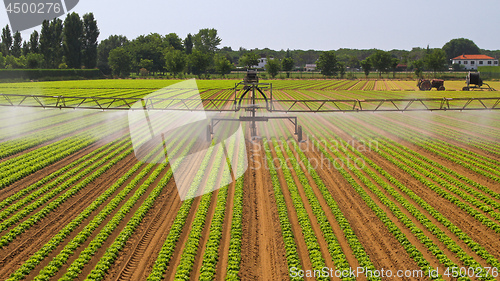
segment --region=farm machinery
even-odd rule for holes
[[[462,89],[463,91],[476,90],[481,90],[485,89],[491,91],[495,91],[495,89],[491,88],[488,84],[483,82],[483,81],[480,77],[480,73],[478,72],[468,72],[468,74],[466,78],[466,83],[467,85]],[[486,87],[488,88],[480,88],[484,85],[488,86]]]
[[[260,110],[265,110],[269,112],[273,112],[272,103],[273,98],[272,89],[272,84],[268,83],[259,83],[259,79],[257,75],[257,71],[252,69],[247,71],[247,73],[243,80],[235,85],[234,90],[234,103],[234,111],[238,111],[243,110],[249,113],[249,115],[243,115],[238,118],[215,117],[211,118],[211,123],[207,129],[207,139],[211,140],[211,137],[214,133],[214,127],[221,122],[233,122],[237,121],[242,122],[250,122],[250,130],[252,139],[258,138],[257,127],[257,122],[266,122],[277,119],[285,119],[290,121],[294,126],[294,133],[297,137],[298,142],[302,142],[302,127],[298,123],[298,116],[269,116],[257,115]],[[264,90],[268,90],[269,96],[267,96]]]
[[[215,97],[202,97],[196,86],[196,82],[192,80],[193,88],[182,93],[173,84],[169,90],[162,89],[145,97],[105,97],[94,95],[84,96],[57,96],[10,94],[0,93],[0,106],[52,108],[89,109],[106,111],[119,110],[142,111],[147,117],[149,112],[167,111],[171,115],[178,111],[203,113],[203,117],[199,120],[201,125],[198,129],[204,130],[204,138],[209,141],[213,138],[215,129],[219,124],[248,122],[251,138],[255,139],[259,137],[257,123],[280,119],[292,122],[294,134],[299,142],[304,140],[302,127],[299,123],[299,116],[294,114],[306,113],[391,112],[424,111],[457,111],[480,110],[500,110],[500,97],[448,98],[365,99],[325,99],[275,98],[273,94],[273,87],[271,83],[260,83],[256,70],[248,70],[243,80],[235,84],[231,95],[225,98]],[[440,90],[444,90],[443,80],[420,80],[418,85],[427,90],[434,87]],[[478,76],[471,72],[468,76],[468,89],[474,89],[469,85],[483,85]]]
[[[444,84],[444,80],[440,79],[435,79],[431,80],[427,79],[420,79],[417,84],[417,87],[422,91],[428,91],[432,89],[432,88],[436,88],[439,91],[444,91],[445,89]]]

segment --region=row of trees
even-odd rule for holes
[[[362,69],[367,77],[372,70],[377,71],[380,75],[392,71],[396,71],[398,66],[402,66],[406,69],[413,70],[418,77],[421,77],[424,70],[436,72],[449,69],[451,59],[462,54],[480,54],[481,50],[473,41],[462,38],[451,40],[441,48],[430,49],[429,47],[417,57],[410,57],[407,53],[398,57],[393,51],[374,50],[371,54],[362,60],[360,60],[355,56],[351,55],[348,59],[340,60],[335,51],[327,51],[320,54],[317,63],[318,69],[326,76],[330,77],[340,75],[342,78],[346,72],[346,68],[355,69]],[[459,71],[459,65],[452,65]]]
[[[121,76],[126,76],[132,71],[137,73],[156,72],[161,72],[168,71],[176,75],[183,72],[187,72],[201,75],[207,72],[210,67],[216,68],[219,73],[229,73],[233,67],[230,60],[217,52],[221,40],[215,29],[202,29],[195,35],[188,34],[183,41],[176,33],[171,33],[164,36],[154,33],[147,35],[142,35],[133,40],[129,41],[125,36],[118,35],[114,35],[102,41],[98,48],[98,67],[105,73],[111,73]]]
[[[142,73],[167,71],[176,76],[182,73],[193,73],[200,76],[207,73],[217,73],[224,75],[236,66],[249,67],[256,65],[261,57],[267,57],[266,69],[270,76],[274,77],[281,71],[286,72],[288,78],[291,71],[301,69],[306,63],[317,63],[319,70],[327,76],[344,76],[347,71],[362,70],[367,75],[372,71],[376,71],[381,74],[396,70],[398,65],[415,72],[419,77],[424,70],[437,72],[450,68],[450,59],[461,54],[471,54],[486,53],[472,41],[464,38],[454,39],[447,43],[441,48],[415,48],[410,51],[398,50],[385,51],[374,49],[366,50],[340,49],[336,51],[303,51],[299,50],[273,51],[268,49],[258,50],[248,50],[241,48],[235,52],[229,47],[218,48],[220,40],[215,29],[202,29],[192,37],[190,33],[183,41],[174,32],[163,36],[155,33],[139,37],[129,42],[124,36],[112,36],[102,41],[99,47],[99,68],[105,72],[125,76],[130,72]],[[490,52],[489,55],[498,56],[498,52]]]
[[[99,30],[97,26],[97,22],[92,13],[85,14],[82,18],[76,13],[68,14],[64,22],[60,19],[56,18],[52,21],[44,20],[40,33],[36,30],[32,33],[29,40],[23,40],[19,31],[17,31],[12,35],[9,25],[2,29],[0,45],[0,68],[73,68],[77,69],[84,68],[91,69],[97,67],[97,53]]]
[[[321,72],[327,76],[344,76],[346,71],[363,70],[367,75],[374,70],[380,73],[394,71],[399,64],[419,75],[425,70],[438,71],[448,69],[451,58],[463,54],[476,54],[481,53],[496,57],[500,56],[500,51],[492,51],[482,50],[470,40],[462,38],[454,39],[437,49],[414,48],[410,51],[402,50],[385,51],[374,49],[365,50],[347,49],[340,49],[336,51],[294,50],[286,50],[274,51],[266,48],[250,50],[245,49],[233,50],[229,47],[219,48],[221,41],[216,29],[202,29],[194,35],[189,34],[182,40],[175,32],[164,35],[153,33],[130,40],[121,35],[113,35],[98,44],[99,29],[92,13],[86,14],[81,19],[77,13],[70,13],[64,21],[57,19],[43,22],[40,35],[35,29],[29,40],[23,41],[19,32],[12,34],[8,25],[3,29],[0,44],[0,68],[98,68],[104,73],[127,77],[131,71],[140,74],[171,72],[175,76],[185,73],[192,73],[200,76],[212,73],[218,73],[224,76],[237,66],[246,67],[257,65],[260,58],[266,57],[268,62],[266,69],[271,77],[275,77],[280,71],[286,72],[288,77],[293,70],[303,69],[305,64],[317,63]]]

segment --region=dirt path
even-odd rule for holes
[[[281,233],[281,228],[280,224],[269,172],[265,165],[266,165],[262,142],[247,142],[247,149],[251,154],[249,166],[245,178],[245,182],[243,200],[243,223],[242,254],[240,276],[242,280],[287,280],[288,273],[288,267],[286,263],[284,245]]]

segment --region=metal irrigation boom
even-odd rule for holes
[[[452,98],[443,98],[420,98],[398,99],[346,99],[340,100],[336,99],[314,100],[290,99],[268,99],[266,107],[259,107],[271,112],[281,112],[290,113],[294,112],[311,113],[338,112],[369,112],[392,111],[400,112],[411,111],[454,111],[477,110],[500,110],[500,97]],[[126,98],[104,97],[86,97],[4,94],[0,93],[0,106],[51,108],[62,109],[66,108],[75,109],[120,110],[173,110],[196,111],[237,112],[243,109],[248,110],[249,106],[241,105],[233,99],[226,99],[208,98],[204,99],[178,98]],[[135,108],[131,106],[138,101],[144,101],[145,108]],[[256,97],[254,102],[265,101],[265,99]]]
[[[277,116],[266,116],[256,115],[259,110],[270,112],[285,113],[317,113],[340,112],[395,112],[418,111],[458,111],[481,110],[500,110],[500,97],[450,98],[421,98],[399,99],[345,99],[341,100],[335,99],[314,100],[296,99],[273,99],[272,84],[268,83],[259,83],[256,70],[249,70],[243,81],[235,84],[233,98],[181,98],[175,97],[163,98],[159,97],[137,98],[102,97],[55,96],[37,95],[5,94],[0,93],[0,106],[83,109],[112,110],[171,110],[225,112],[238,112],[242,110],[250,113],[246,116],[239,116],[239,118],[213,117],[207,129],[207,138],[213,134],[215,126],[222,122],[250,122],[251,135],[256,138],[257,134],[256,122],[267,122],[274,119],[285,119],[291,121],[295,128],[295,132],[300,142],[302,138],[302,129],[298,122],[298,117],[289,115]],[[133,107],[138,102],[143,105],[139,107]],[[264,89],[268,89],[269,95],[265,93]]]

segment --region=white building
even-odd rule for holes
[[[251,67],[253,68],[265,68],[265,67],[267,63],[267,58],[260,58],[258,61],[258,65],[255,65]]]
[[[454,64],[463,65],[465,70],[477,70],[478,65],[479,66],[498,66],[498,59],[493,58],[485,55],[473,54],[475,55],[463,55],[456,57],[452,59],[452,64]]]
[[[315,71],[317,67],[317,65],[315,64],[306,64],[305,67],[305,71]]]

